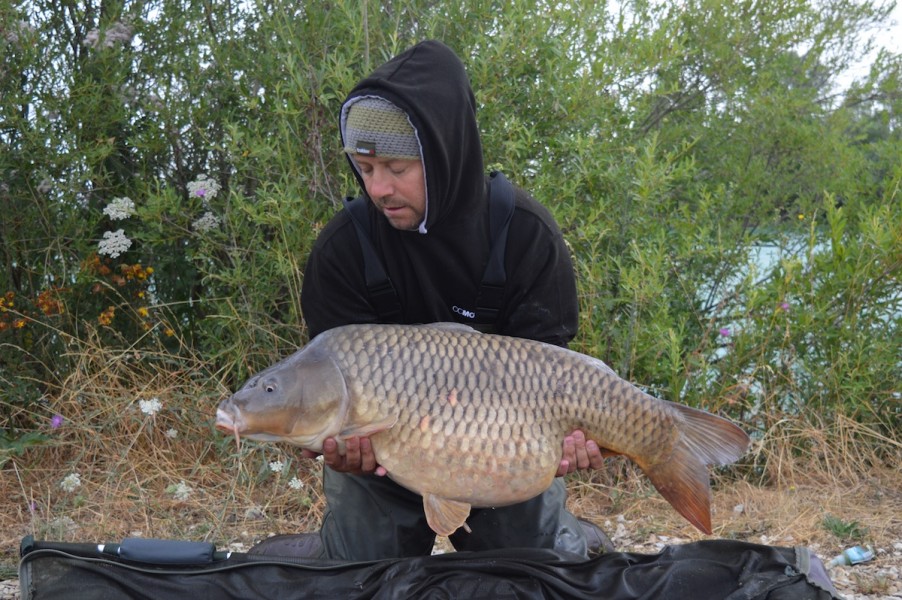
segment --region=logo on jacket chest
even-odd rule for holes
[[[475,319],[477,314],[473,311],[454,305],[452,306],[452,311],[457,314],[465,318],[470,319]]]

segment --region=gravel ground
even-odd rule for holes
[[[845,600],[902,600],[902,542],[895,542],[891,548],[875,548],[875,559],[869,562],[847,567],[835,567],[830,570],[830,575],[836,588]],[[618,549],[631,552],[656,553],[666,545],[680,544],[689,541],[672,537],[652,535],[642,540],[635,540],[629,534],[630,529],[627,522],[619,519],[617,523],[608,521],[604,527]],[[0,600],[20,600],[18,580],[0,581]],[[229,549],[240,552],[248,550],[246,545],[234,544]],[[822,553],[814,546],[811,550],[825,562],[830,558]],[[443,551],[442,545],[438,544],[437,551]]]
[[[6,581],[0,582],[0,599],[5,600],[19,600],[20,598],[18,580],[10,580]]]

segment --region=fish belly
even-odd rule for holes
[[[522,437],[507,440],[478,435],[480,428],[470,426],[476,435],[445,435],[443,431],[404,430],[400,427],[371,437],[378,461],[397,483],[422,495],[429,493],[444,498],[468,503],[476,507],[497,507],[523,502],[540,494],[550,486],[560,460],[561,446],[559,441]]]

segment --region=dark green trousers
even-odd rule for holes
[[[395,483],[389,477],[346,475],[324,466],[324,489],[327,501],[321,532],[324,549],[324,557],[349,561],[363,561],[429,555],[433,547],[436,535],[427,524],[421,497]],[[565,509],[566,490],[561,479],[556,477],[551,487],[539,496],[519,504],[497,508],[473,509],[467,522],[473,533],[460,529],[449,537],[457,551],[472,551],[509,548],[545,548],[573,553],[583,558],[588,557],[586,540],[578,520]]]

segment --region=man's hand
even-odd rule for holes
[[[324,440],[323,445],[323,451],[324,463],[332,469],[338,472],[360,475],[365,474],[375,474],[382,477],[388,473],[383,467],[377,464],[375,455],[373,451],[371,441],[366,437],[356,437],[348,438],[345,442],[345,455],[340,454],[337,441],[331,437]],[[318,454],[308,450],[302,450],[302,456],[309,458],[315,458]]]
[[[580,430],[575,430],[563,440],[563,455],[556,476],[560,477],[577,470],[589,468],[600,469],[604,463],[604,458],[597,444],[592,441],[587,441],[584,433]]]

